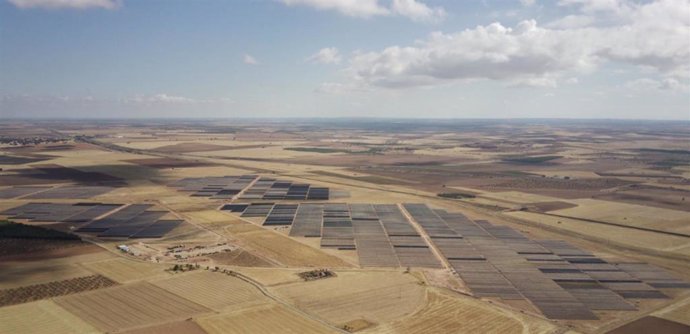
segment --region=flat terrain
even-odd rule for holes
[[[183,274],[179,274],[172,278],[153,282],[153,284],[182,297],[212,309],[219,310],[228,308],[237,309],[243,308],[253,303],[262,302],[266,301],[265,296],[254,286],[240,279],[232,277],[222,273],[216,273],[205,271]]]
[[[425,290],[418,279],[411,275],[400,272],[371,272],[367,273],[347,272],[337,272],[337,277],[309,282],[294,283],[277,287],[273,289],[277,295],[284,297],[292,303],[321,317],[336,325],[344,324],[352,320],[363,319],[375,323],[382,323],[411,314],[425,303]]]
[[[479,121],[302,120],[262,123],[248,120],[187,122],[181,121],[103,122],[0,122],[0,135],[37,139],[36,144],[0,146],[0,212],[34,202],[44,203],[61,222],[7,213],[0,218],[30,225],[25,235],[0,234],[0,333],[89,333],[93,332],[150,333],[330,333],[348,331],[360,333],[604,333],[688,330],[690,301],[690,154],[690,128],[686,123],[648,122]],[[86,203],[145,205],[166,212],[162,219],[184,221],[166,234],[136,238],[98,236],[99,232],[77,232],[85,223],[61,209]],[[307,203],[388,204],[400,208],[402,216],[383,224],[385,214],[351,209],[317,213],[314,236],[290,236],[294,225],[263,225],[265,217],[248,217],[219,210],[226,204],[248,204],[252,202],[300,205]],[[249,183],[275,179],[329,189],[329,198],[308,200],[292,198],[240,199],[251,187],[230,190],[211,182],[203,192],[216,194],[226,189],[226,197],[199,196],[174,186],[180,179],[254,175]],[[568,300],[561,316],[581,305],[574,295],[589,302],[596,297],[572,289],[602,285],[619,288],[606,291],[611,298],[626,295],[624,310],[593,310],[578,321],[546,316],[554,300]],[[412,218],[404,203],[420,203],[431,209],[421,221]],[[416,263],[423,253],[435,266],[399,266],[402,257]],[[393,267],[366,267],[367,260],[380,258],[392,259]],[[336,247],[323,247],[320,235],[338,235]],[[278,222],[293,221],[285,211],[274,213]],[[360,263],[366,248],[378,250]],[[312,271],[314,280],[304,280],[298,274]],[[638,270],[620,271],[619,264]]]
[[[151,325],[176,320],[182,320],[193,314],[205,313],[208,309],[200,305],[184,299],[162,289],[147,283],[139,283],[130,285],[115,287],[56,299],[56,303],[101,330],[110,332],[119,331],[146,325]]]
[[[199,319],[198,321],[203,329],[210,334],[233,333],[275,333],[275,332],[296,334],[307,333],[311,334],[322,333],[335,333],[336,331],[317,322],[306,319],[281,306],[269,303],[229,313],[221,313],[221,314]]]

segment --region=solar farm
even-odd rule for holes
[[[625,150],[625,156],[606,149],[608,140],[618,147],[653,136],[653,128],[638,137],[590,132],[582,127],[514,126],[471,125],[460,130],[432,122],[419,128],[402,122],[390,129],[378,123],[300,126],[274,125],[171,123],[107,126],[64,124],[67,143],[0,148],[0,227],[0,333],[276,333],[571,333],[632,334],[690,330],[690,247],[685,168],[664,172],[661,167],[629,167],[643,160],[669,164],[683,160],[682,153]],[[515,152],[529,152],[534,158],[519,159]],[[679,130],[663,137],[681,136]]]
[[[89,199],[97,196],[102,195],[114,190],[116,188],[109,186],[60,186],[56,187],[44,186],[17,186],[1,189],[0,190],[0,199],[14,199],[18,198],[29,199]]]
[[[360,267],[405,267],[442,268],[445,263],[468,286],[474,295],[481,297],[494,297],[506,300],[528,300],[548,318],[584,320],[598,319],[592,311],[608,310],[627,311],[637,309],[628,299],[664,299],[668,298],[660,289],[689,289],[690,284],[674,277],[662,269],[645,263],[610,263],[561,240],[532,240],[511,227],[492,224],[485,220],[472,221],[462,214],[433,209],[424,204],[350,204],[338,203],[316,204],[312,203],[294,204],[252,203],[225,205],[220,209],[250,218],[263,217],[262,226],[290,226],[289,236],[295,237],[320,238],[320,247],[356,251]],[[405,214],[425,232],[432,244],[425,241]],[[429,247],[435,247],[444,258],[438,259]]]
[[[294,183],[287,180],[282,180],[254,175],[243,175],[239,176],[208,177],[196,178],[185,178],[170,185],[177,188],[182,191],[191,192],[191,196],[208,197],[212,199],[218,199],[231,200],[235,199],[246,200],[329,200],[329,188],[323,187],[314,187],[309,184]]]
[[[71,225],[76,233],[89,233],[101,238],[161,238],[181,224],[184,220],[174,219],[162,219],[170,212],[150,210],[153,206],[148,204],[137,204],[125,205],[119,204],[85,203],[68,204],[60,203],[40,203],[32,202],[0,212],[0,214],[14,220],[28,220],[29,222],[66,223]]]

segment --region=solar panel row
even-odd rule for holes
[[[287,200],[329,200],[329,189],[321,187],[317,188],[307,184],[297,184],[290,181],[282,180],[278,180],[271,178],[260,178],[248,189],[243,192],[239,197],[241,199]]]
[[[298,206],[297,204],[277,204],[273,206],[273,207],[263,224],[263,225],[267,226],[274,225],[292,225]]]
[[[182,222],[177,220],[167,221],[158,219],[169,213],[165,211],[145,211],[152,206],[148,204],[136,204],[125,206],[118,204],[86,203],[69,204],[65,203],[29,203],[1,212],[0,214],[11,216],[17,219],[27,219],[32,221],[51,222],[66,222],[78,225],[76,232],[89,233],[98,233],[98,237],[114,237],[127,238],[131,237],[150,238],[162,237]]]

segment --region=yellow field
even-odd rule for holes
[[[411,275],[400,272],[337,272],[337,277],[313,281],[283,285],[270,289],[298,307],[325,319],[335,325],[340,325],[353,320],[364,319],[374,323],[383,323],[413,313],[424,304],[425,294],[425,289],[416,278]]]
[[[219,272],[200,271],[186,274],[177,274],[172,278],[152,282],[153,284],[187,299],[215,310],[231,307],[233,309],[237,309],[245,307],[249,304],[267,301],[266,297],[254,286],[242,280]]]
[[[145,325],[150,325],[177,320],[182,320],[197,314],[211,311],[208,309],[148,283],[137,283],[58,298],[54,299],[59,305],[101,330],[110,332],[121,331]]]
[[[690,326],[690,297],[686,297],[685,299],[661,310],[654,313],[652,315],[673,321],[685,324]]]
[[[557,328],[546,321],[493,307],[474,299],[455,295],[451,296],[439,290],[430,290],[428,294],[428,302],[422,309],[410,316],[400,320],[364,331],[364,333],[551,333]]]
[[[80,266],[81,262],[102,260],[114,257],[109,252],[94,252],[92,253],[61,258],[39,260],[33,261],[8,261],[0,262],[0,289],[12,288],[21,286],[46,283],[52,281],[61,280],[84,276],[92,275],[93,272]]]
[[[16,288],[15,287],[45,283],[57,280],[61,280],[91,275],[91,272],[82,268],[75,264],[65,263],[62,261],[53,261],[47,260],[45,261],[21,262],[6,262],[0,263],[0,289]]]
[[[269,286],[294,282],[299,282],[303,280],[296,274],[304,270],[283,268],[261,268],[243,267],[239,267],[234,269],[234,270],[243,274],[260,283],[265,286]]]
[[[615,226],[584,222],[566,218],[556,217],[527,212],[510,212],[505,214],[507,215],[522,219],[547,226],[590,236],[604,242],[609,242],[636,247],[662,251],[679,254],[686,256],[690,256],[690,243],[687,238],[677,236],[667,235]]]
[[[91,270],[107,277],[120,283],[124,283],[142,279],[168,275],[164,270],[169,266],[117,258],[103,261],[84,263],[84,266]]]
[[[546,196],[527,193],[516,191],[507,191],[505,192],[482,192],[480,196],[486,198],[509,202],[511,203],[522,204],[535,203],[542,202],[563,201],[562,199],[555,197]]]
[[[44,300],[35,302],[0,308],[0,333],[62,334],[81,333],[100,333],[96,329],[71,313],[60,307],[53,302],[48,300]]]
[[[241,225],[229,225],[226,232],[232,237],[239,240],[245,244],[249,250],[253,250],[266,257],[274,260],[287,266],[308,267],[351,267],[349,264],[337,257],[298,242],[284,235],[249,224]]]
[[[608,201],[588,199],[578,199],[569,201],[578,204],[578,207],[554,211],[550,213],[572,217],[598,220],[620,224],[675,232],[690,233],[690,224],[688,224],[688,213],[683,211],[646,206]]]
[[[234,312],[221,314],[208,317],[204,317],[197,320],[201,327],[210,334],[253,333],[291,333],[298,334],[321,333],[336,333],[336,331],[316,321],[304,317],[278,304],[270,303],[255,307],[249,308]]]

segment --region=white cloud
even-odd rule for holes
[[[391,6],[391,10],[399,15],[409,18],[414,21],[430,22],[443,20],[447,14],[443,8],[439,7],[430,8],[426,4],[413,0],[393,0]]]
[[[389,13],[388,9],[379,5],[378,0],[279,0],[288,6],[301,5],[307,6],[321,10],[334,10],[348,16],[359,17],[369,17],[381,15],[388,15]]]
[[[682,92],[688,92],[690,89],[689,85],[683,83],[676,79],[672,78],[666,78],[662,80],[659,80],[647,78],[642,78],[630,81],[629,81],[624,84],[624,87],[631,90],[642,92],[659,91]]]
[[[348,16],[366,18],[377,16],[399,16],[408,18],[414,21],[427,22],[437,22],[443,20],[447,14],[442,7],[436,7],[432,8],[417,0],[390,0],[390,8],[380,4],[378,0],[278,0],[289,6],[295,6],[300,5],[314,8],[318,10],[332,10]]]
[[[188,104],[198,102],[191,98],[180,96],[170,95],[163,93],[158,94],[145,96],[137,96],[130,98],[124,100],[125,103],[147,103],[151,104],[155,103],[174,104]]]
[[[8,0],[10,3],[19,8],[26,9],[34,8],[57,9],[63,8],[80,9],[96,8],[111,9],[115,9],[119,7],[122,1],[118,0]]]
[[[392,46],[376,52],[357,52],[349,61],[349,67],[345,70],[351,82],[363,85],[393,88],[442,85],[450,82],[475,79],[499,80],[511,84],[523,84],[535,86],[553,86],[574,76],[594,71],[602,64],[608,62],[631,64],[652,70],[665,77],[683,81],[690,76],[690,16],[685,15],[690,5],[689,0],[665,0],[642,5],[633,5],[617,2],[597,4],[587,3],[588,8],[613,8],[620,23],[614,25],[556,29],[541,27],[533,20],[523,21],[513,28],[494,23],[451,34],[433,32],[428,39],[418,42],[413,46]],[[622,18],[620,8],[631,8]]]
[[[520,0],[521,4],[524,6],[532,6],[536,4],[536,0]]]
[[[327,48],[323,48],[314,54],[308,57],[306,61],[314,63],[329,64],[338,64],[341,62],[342,58],[337,48],[333,47],[329,47]]]
[[[243,57],[243,62],[248,65],[258,65],[260,64],[258,60],[257,60],[252,56],[248,54],[245,54]]]
[[[567,6],[579,6],[583,12],[597,12],[604,11],[621,12],[631,10],[632,5],[628,1],[624,0],[560,0],[558,5]]]
[[[595,20],[592,16],[584,15],[569,15],[562,18],[558,19],[546,24],[546,27],[550,28],[559,29],[572,29],[583,28],[589,26],[593,24]]]

